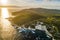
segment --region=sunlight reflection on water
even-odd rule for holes
[[[11,21],[9,21],[6,19],[1,19],[1,27],[2,25],[1,35],[3,39],[4,40],[14,40],[14,39],[16,32],[16,31],[12,26],[10,22]]]

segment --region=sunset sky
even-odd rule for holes
[[[8,1],[7,4],[11,5],[22,6],[31,7],[31,8],[35,7],[39,7],[53,9],[51,8],[56,9],[60,9],[60,0],[7,0]],[[1,1],[0,4],[1,6]],[[5,0],[4,0],[4,1],[5,1]]]

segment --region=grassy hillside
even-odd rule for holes
[[[38,15],[38,14],[26,11],[22,11],[24,12],[15,13],[18,15],[14,15],[17,17],[13,18],[13,22],[19,25],[26,24],[26,23],[30,23],[32,21],[37,20],[42,18],[46,18],[45,17]]]
[[[60,10],[58,10],[48,9],[36,8],[33,8],[29,9],[25,9],[21,11],[13,12],[13,15],[18,15],[21,13],[34,13],[39,14],[45,16],[50,16],[48,15],[52,16],[54,15],[55,16],[60,16],[59,13],[60,15]],[[18,14],[16,14],[16,13],[17,13]],[[45,14],[47,15],[44,15]]]
[[[58,26],[60,25],[60,10],[47,9],[37,8],[33,8],[29,9],[25,9],[21,11],[15,12],[12,13],[12,15],[16,16],[16,17],[12,19],[12,22],[18,25],[26,24],[27,22],[27,24],[36,20],[39,20],[45,22],[49,24],[52,24]]]
[[[44,25],[49,25],[46,27],[49,27],[50,26],[53,32],[52,33],[53,37],[56,33],[60,33],[60,10],[54,10],[56,9],[52,10],[54,9],[48,9],[36,8],[33,8],[29,9],[25,9],[21,11],[14,12],[11,14],[15,16],[12,20],[13,23],[19,25],[23,25],[23,24],[27,25],[25,24],[30,25],[36,22],[36,21],[40,21],[44,22]],[[55,36],[58,37],[58,36],[59,35]],[[32,27],[34,27],[33,25]],[[53,26],[54,26],[54,27],[53,28]],[[55,37],[54,36],[54,38],[55,38]],[[60,37],[59,36],[59,38],[60,38]]]
[[[16,24],[23,24],[28,23],[32,21],[37,20],[39,19],[44,21],[45,23],[49,17],[51,20],[51,18],[56,19],[59,19],[56,21],[60,20],[60,10],[47,9],[37,8],[32,8],[30,9],[25,9],[21,11],[13,12],[12,15],[17,16],[11,20]],[[57,18],[57,17],[58,17],[59,18]]]

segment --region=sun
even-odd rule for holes
[[[1,18],[9,18],[9,13],[8,8],[1,8]]]
[[[7,4],[8,0],[1,0],[1,4],[4,4],[2,5]]]

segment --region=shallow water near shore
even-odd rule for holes
[[[16,31],[11,24],[10,21],[9,21],[6,19],[1,19],[0,29],[1,27],[0,33],[1,39],[0,40],[14,40],[16,33]]]

